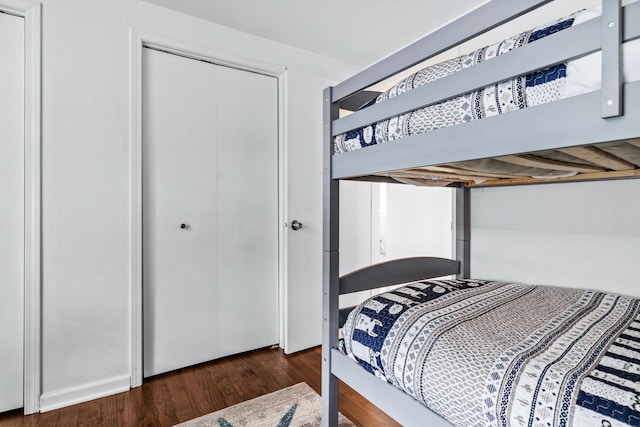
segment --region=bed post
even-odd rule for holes
[[[332,101],[332,87],[324,89],[323,98],[323,138],[324,144],[323,167],[323,300],[322,323],[323,327],[322,350],[322,427],[337,426],[338,422],[338,379],[331,373],[331,349],[338,345],[339,294],[339,180],[332,180],[331,165],[331,159],[333,148],[331,131],[332,121],[338,118],[339,111],[337,107]]]
[[[462,185],[455,189],[455,225],[456,247],[456,258],[460,263],[460,272],[456,278],[470,278],[470,188]]]
[[[618,117],[623,114],[622,107],[623,103],[622,92],[622,57],[621,53],[622,49],[623,24],[621,4],[621,0],[602,0],[602,23],[603,27],[602,40],[602,118]]]

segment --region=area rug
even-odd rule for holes
[[[264,395],[203,416],[180,424],[179,427],[241,427],[245,426],[258,427],[313,427],[321,425],[321,397],[305,383],[300,383],[269,394]],[[354,427],[354,424],[341,414],[339,414],[339,427]]]

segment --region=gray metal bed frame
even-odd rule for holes
[[[324,181],[322,411],[322,426],[337,426],[339,378],[403,425],[450,426],[448,422],[397,388],[385,383],[358,366],[338,350],[339,311],[338,298],[341,294],[377,288],[391,284],[455,274],[459,277],[469,277],[470,229],[470,197],[468,188],[456,188],[456,261],[433,258],[412,258],[369,267],[339,278],[339,180],[366,176],[372,173],[575,146],[640,137],[640,82],[621,84],[621,42],[640,38],[640,2],[622,8],[619,0],[603,0],[602,16],[473,67],[339,119],[339,103],[372,85],[495,27],[550,2],[552,0],[492,0],[479,8],[373,65],[345,81],[324,91]],[[333,137],[337,135],[416,108],[426,106],[519,75],[595,52],[602,49],[602,90],[494,117],[405,138],[402,142],[377,145],[333,156]],[[553,127],[527,127],[534,119],[546,123],[554,123]]]

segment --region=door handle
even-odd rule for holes
[[[303,226],[303,224],[297,220],[293,220],[291,223],[291,228],[295,231],[300,230]]]

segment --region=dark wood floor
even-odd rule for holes
[[[45,426],[170,426],[303,381],[320,394],[321,382],[321,358],[320,347],[286,356],[280,349],[266,349],[226,358],[147,379],[142,386],[123,393],[45,413],[23,416],[20,411],[0,414],[0,427]],[[340,411],[359,426],[400,426],[344,384],[340,384]]]

